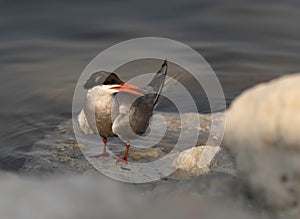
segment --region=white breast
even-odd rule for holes
[[[89,90],[88,89],[86,103],[84,108],[78,117],[78,121],[83,132],[86,134],[98,133],[103,136],[109,136],[113,134],[111,128],[111,107],[113,99],[113,95],[111,95],[117,91],[110,89],[113,86],[109,85],[103,85],[101,86],[97,86]]]

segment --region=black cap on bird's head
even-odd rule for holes
[[[104,71],[100,71],[91,75],[91,76],[84,85],[83,87],[88,90],[91,89],[96,86],[108,85],[108,89],[110,89],[116,92],[125,92],[136,95],[141,96],[145,96],[139,92],[134,90],[143,90],[143,89],[134,85],[127,83],[123,82],[115,73],[106,72]]]
[[[98,71],[100,72],[93,73],[91,76],[84,85],[83,87],[86,89],[90,89],[96,86],[101,85],[121,85],[125,83],[114,73],[103,71]]]

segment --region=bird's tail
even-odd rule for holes
[[[148,86],[152,87],[152,88],[155,93],[154,104],[153,103],[154,107],[158,102],[159,98],[164,86],[165,80],[167,73],[168,66],[167,64],[167,60],[165,60],[160,69],[156,74],[152,80],[148,85]]]

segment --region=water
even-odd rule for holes
[[[218,75],[225,93],[227,104],[243,90],[259,82],[266,81],[284,74],[300,71],[300,31],[299,27],[300,15],[300,3],[292,0],[282,1],[242,1],[238,3],[234,1],[200,1],[196,0],[176,2],[172,1],[94,1],[87,3],[76,1],[50,1],[44,2],[35,0],[17,1],[0,0],[0,70],[1,74],[0,99],[1,103],[0,114],[1,121],[0,128],[0,169],[16,170],[21,167],[23,162],[22,152],[30,149],[31,144],[41,138],[46,131],[52,129],[60,122],[70,117],[72,96],[76,81],[81,72],[91,59],[104,49],[122,41],[132,38],[147,36],[165,37],[180,41],[192,47],[204,56]]]

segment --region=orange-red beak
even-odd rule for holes
[[[119,91],[120,92],[125,92],[136,95],[140,96],[144,96],[145,95],[137,91],[134,90],[142,90],[143,90],[143,89],[139,87],[128,83],[124,83],[123,85],[117,86],[111,88],[109,89],[114,89]],[[131,89],[135,89],[133,90]]]

